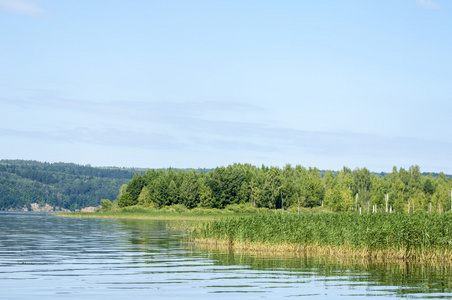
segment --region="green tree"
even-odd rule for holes
[[[196,174],[194,170],[190,170],[186,172],[185,172],[181,187],[180,188],[180,197],[182,204],[184,204],[187,208],[192,209],[190,208],[196,207],[199,201],[198,192],[198,183]]]
[[[438,212],[441,213],[452,210],[451,209],[451,202],[450,189],[443,184],[439,184],[435,192],[432,197],[432,201],[434,209]]]
[[[235,164],[227,167],[224,172],[223,181],[224,194],[226,199],[226,204],[235,204],[239,203],[239,198],[240,190],[242,186],[243,182],[245,182],[245,175],[244,166],[240,164]]]
[[[325,189],[324,188],[323,179],[321,178],[319,170],[316,168],[310,168],[307,173],[304,186],[305,187],[306,201],[306,207],[312,207],[321,205],[322,201],[324,198]]]
[[[331,170],[327,170],[324,175],[323,178],[324,185],[325,191],[326,194],[327,190],[332,189],[334,184],[334,175],[332,171]],[[326,198],[326,195],[325,196]]]
[[[352,193],[352,190],[349,188],[347,188],[342,190],[341,205],[341,210],[347,212],[352,211],[355,205],[354,206],[354,201]]]
[[[146,207],[154,207],[154,204],[151,198],[151,194],[149,188],[146,186],[144,186],[139,196],[138,197],[138,205],[140,205]]]
[[[262,196],[263,206],[273,209],[272,208],[276,209],[280,198],[280,193],[279,195],[281,185],[279,169],[275,167],[270,167],[270,169],[265,172],[265,180],[263,188],[263,192]]]
[[[391,188],[391,192],[389,196],[390,198],[390,204],[392,204],[395,211],[400,212],[406,211],[405,210],[405,204],[404,197],[405,185],[402,180],[398,179],[397,179],[395,183],[393,184]]]
[[[410,178],[408,185],[408,192],[410,197],[412,197],[418,192],[416,191],[422,190],[423,186],[422,181],[422,174],[421,174],[419,166],[415,165],[409,168]]]
[[[125,192],[118,200],[118,206],[122,208],[135,205],[134,199],[133,198],[130,192]]]
[[[341,211],[342,209],[342,194],[340,186],[337,184],[334,185],[330,184],[326,190],[324,198],[324,202],[325,206],[329,207],[332,211]]]
[[[433,181],[432,176],[432,174],[428,174],[430,175],[424,180],[423,188],[423,192],[427,195],[432,196],[434,194],[435,190],[435,188],[432,182]]]
[[[224,208],[228,203],[227,204],[227,199],[225,196],[225,191],[223,179],[223,174],[226,168],[222,167],[221,168],[217,167],[213,171],[206,174],[206,182],[205,184],[210,187],[211,191],[212,189],[213,196],[216,200],[216,204],[215,207],[218,208]]]
[[[136,205],[138,202],[138,197],[140,194],[144,185],[144,181],[141,175],[137,173],[134,176],[127,186],[126,191],[128,193],[129,193],[132,199],[133,204],[131,205]]]
[[[414,212],[422,210],[426,210],[426,208],[428,205],[427,198],[422,190],[416,190],[415,191],[412,196],[408,199],[407,208],[407,212],[409,206],[409,212],[413,213]]]
[[[204,179],[200,179],[198,183],[198,190],[200,206],[202,207],[209,208],[214,208],[215,206],[215,200],[213,196],[213,193],[209,186],[206,185]]]
[[[180,203],[179,202],[179,190],[174,180],[172,178],[168,186],[168,194],[169,202],[167,205]]]
[[[353,172],[354,194],[358,194],[358,199],[366,211],[370,211],[371,201],[370,193],[371,187],[371,182],[372,184],[370,173],[368,169],[365,168],[361,169],[355,169]]]
[[[385,181],[378,176],[374,174],[371,177],[371,190],[369,191],[370,197],[371,205],[377,205],[378,212],[379,211],[386,211],[386,207],[385,198],[386,192]]]

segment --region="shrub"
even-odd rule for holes
[[[112,210],[113,208],[113,204],[110,200],[106,199],[101,199],[101,206],[102,204],[101,211],[103,212],[107,212]]]

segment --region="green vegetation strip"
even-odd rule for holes
[[[322,253],[328,255],[334,256],[338,255],[390,259],[432,260],[452,261],[452,214],[430,214],[426,213],[406,214],[349,214],[256,215],[243,217],[227,218],[204,223],[201,228],[193,230],[190,237],[199,244],[247,249],[253,251],[290,252],[303,253],[315,256]]]
[[[54,213],[53,215],[61,217],[71,217],[94,218],[104,218],[127,219],[156,220],[166,220],[170,221],[174,220],[201,221],[208,221],[231,216],[231,213],[197,213],[193,210],[189,212],[182,213],[174,211],[166,211],[142,208],[138,207],[131,207],[109,212],[97,212],[93,213],[87,212]]]

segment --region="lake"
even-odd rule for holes
[[[371,262],[340,262],[321,259],[270,257],[262,257],[198,249],[184,240],[183,233],[167,229],[165,221],[65,218],[61,218],[42,213],[0,212],[0,299],[122,299],[195,299],[230,298],[253,299],[303,298],[326,299],[341,297],[366,298],[370,296],[381,298],[452,298],[452,273],[450,267],[406,264],[375,264]]]

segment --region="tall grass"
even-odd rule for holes
[[[272,250],[276,246],[284,246],[288,249],[299,251],[316,248],[321,249],[329,249],[330,254],[336,250],[345,251],[361,255],[422,259],[432,258],[451,259],[452,247],[452,214],[429,214],[425,213],[407,214],[351,214],[312,214],[290,215],[255,215],[243,217],[227,218],[205,223],[201,228],[192,232],[192,238],[199,241],[219,242],[224,244],[251,247],[258,245],[271,245]]]

